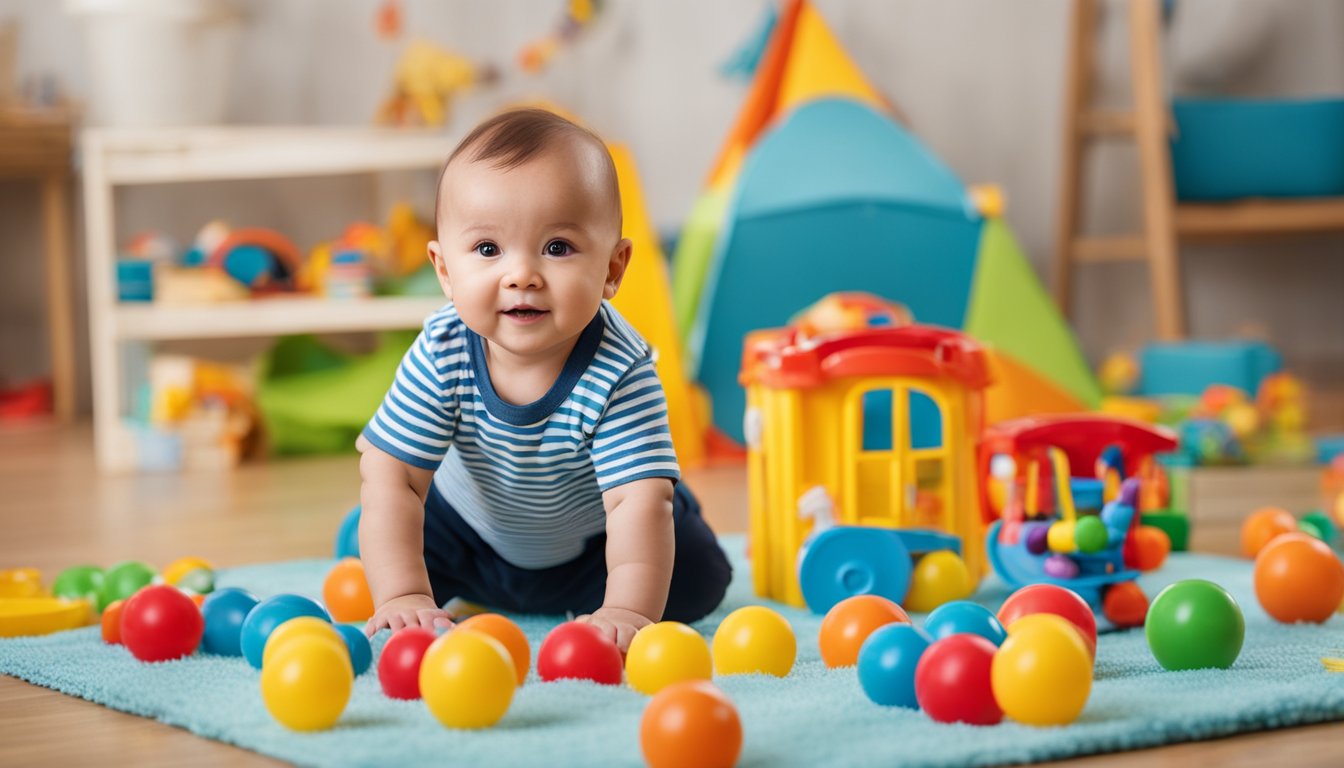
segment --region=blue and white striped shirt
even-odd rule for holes
[[[581,553],[586,540],[606,528],[602,492],[639,479],[655,477],[680,478],[669,429],[666,402],[647,344],[607,301],[584,331],[554,384],[541,399],[521,407],[501,400],[490,381],[481,337],[465,326],[452,303],[432,315],[404,358],[383,403],[363,432],[367,441],[412,466],[436,470],[433,487],[503,558],[520,567],[543,568],[569,561]]]

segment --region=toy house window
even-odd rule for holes
[[[893,390],[882,389],[864,392],[862,406],[863,412],[862,451],[889,451],[893,449],[892,428],[892,418]],[[909,447],[915,449],[938,448],[943,446],[943,414],[934,400],[919,390],[907,390],[909,422]]]

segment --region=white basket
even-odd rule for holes
[[[169,126],[217,124],[223,121],[227,104],[229,80],[235,62],[240,16],[233,0],[66,0],[66,10],[83,21],[90,78],[89,117],[92,123],[109,126]]]

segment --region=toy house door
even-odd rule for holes
[[[946,394],[925,382],[896,379],[876,388],[870,383],[846,401],[845,423],[850,426],[844,448],[845,498],[854,501],[853,523],[893,528],[929,528],[951,530],[947,514],[952,455],[946,436],[953,433],[949,430]]]

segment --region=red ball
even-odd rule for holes
[[[1077,627],[1091,656],[1095,658],[1097,635],[1096,619],[1092,609],[1082,597],[1067,588],[1052,584],[1035,584],[1021,588],[1008,597],[996,615],[1006,630],[1015,621],[1024,616],[1037,613],[1049,613],[1061,616]]]
[[[608,685],[619,685],[622,681],[623,660],[618,647],[600,630],[592,625],[575,621],[570,621],[555,627],[542,642],[537,657],[536,670],[543,681],[552,681],[562,679],[582,679]]]
[[[122,608],[119,631],[121,641],[138,660],[150,662],[171,660],[187,656],[196,650],[204,631],[204,622],[200,610],[186,594],[169,585],[154,585],[142,588],[126,600]]]
[[[421,698],[419,679],[420,668],[425,652],[438,636],[433,631],[424,627],[414,626],[400,629],[393,633],[384,646],[378,664],[378,679],[386,696],[396,699],[412,700]]]
[[[917,665],[915,675],[916,698],[920,706],[933,720],[946,723],[963,722],[975,725],[993,725],[1002,721],[1003,713],[993,694],[991,679],[992,660],[997,648],[991,641],[974,634],[957,634],[934,642],[924,653]]]

